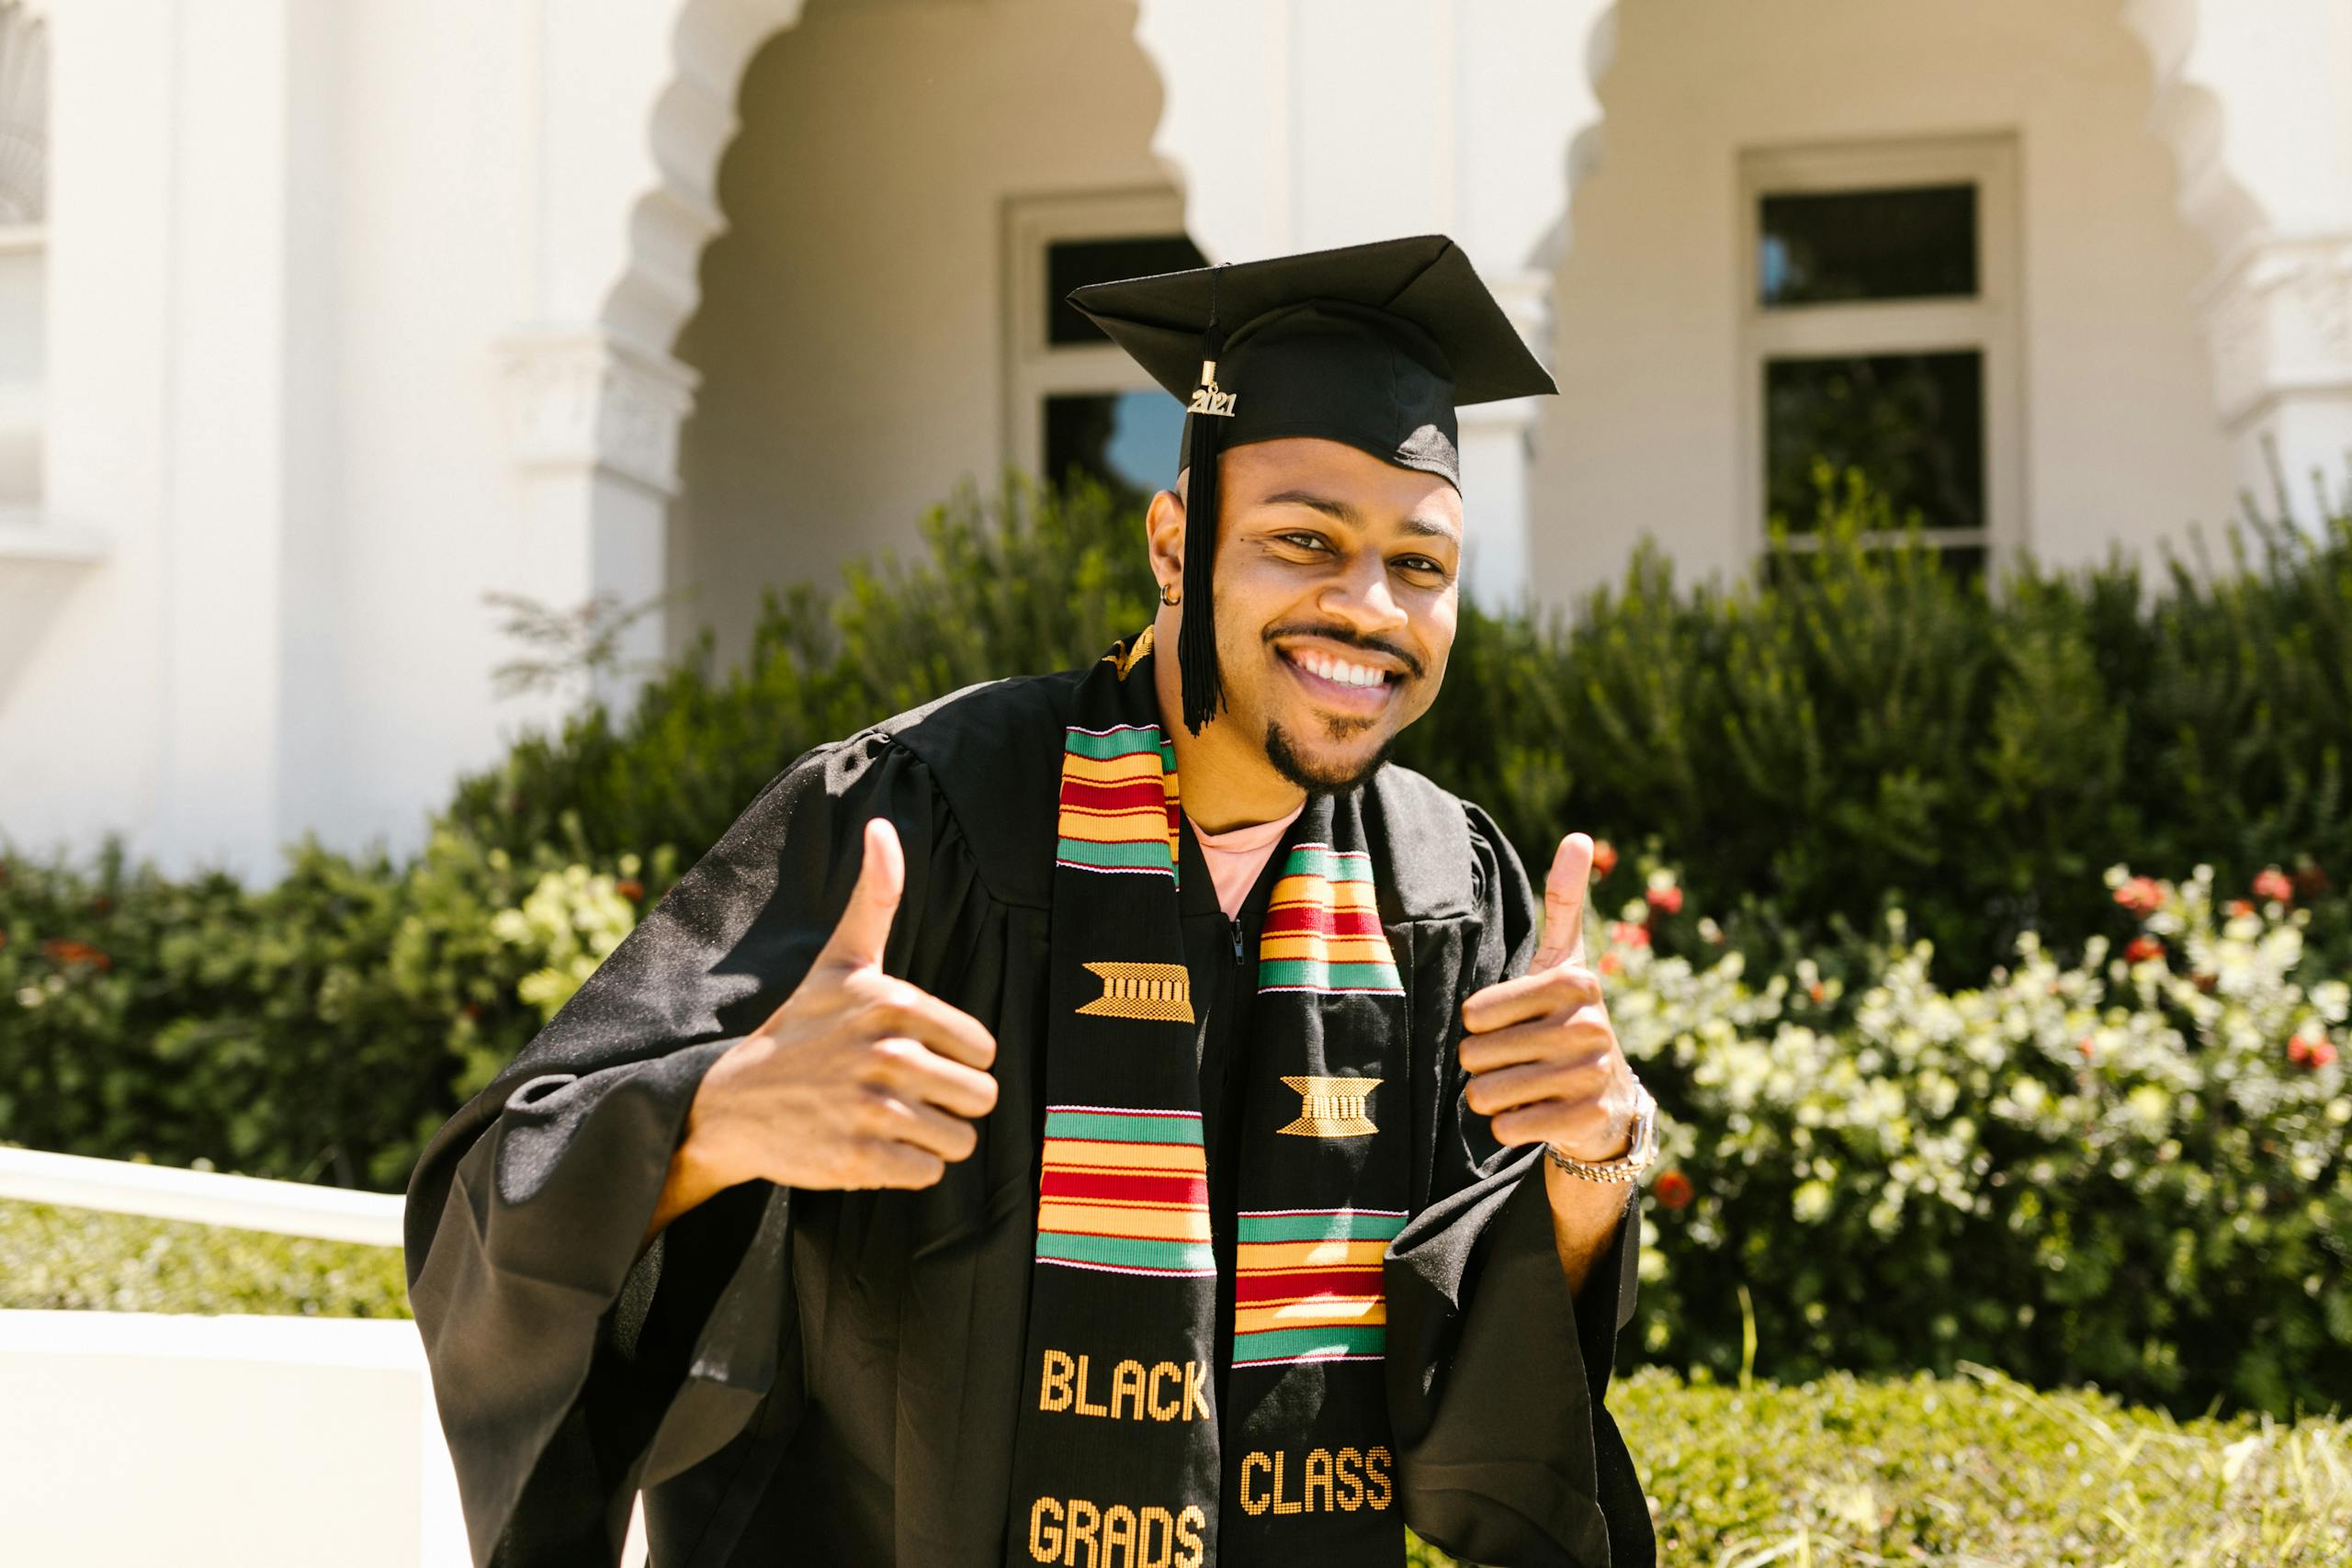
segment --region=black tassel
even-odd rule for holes
[[[1219,506],[1218,457],[1222,444],[1222,415],[1191,413],[1185,463],[1188,469],[1186,547],[1179,653],[1184,723],[1194,736],[1212,718],[1222,700],[1221,677],[1216,651],[1211,588]],[[1209,384],[1210,369],[1221,353],[1224,334],[1216,313],[1216,274],[1212,273],[1210,319],[1203,340],[1204,385]]]

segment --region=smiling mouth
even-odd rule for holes
[[[1377,712],[1387,705],[1402,677],[1401,673],[1356,664],[1315,651],[1277,649],[1277,656],[1284,666],[1316,700],[1342,710],[1357,714]]]

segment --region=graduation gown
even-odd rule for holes
[[[1003,1549],[1035,1220],[1058,765],[1078,670],[972,686],[805,753],[776,776],[525,1049],[431,1139],[408,1184],[405,1238],[409,1287],[478,1564],[616,1562],[634,1495],[643,1488],[652,1561],[662,1568],[802,1563],[998,1568]],[[1485,812],[1392,763],[1368,785],[1380,909],[1415,1020],[1409,1077],[1387,1114],[1410,1114],[1416,1223],[1385,1260],[1388,1390],[1400,1522],[1472,1562],[1603,1568],[1656,1561],[1646,1502],[1604,1398],[1615,1340],[1635,1304],[1639,1190],[1573,1302],[1555,1255],[1538,1148],[1501,1149],[1462,1097],[1460,1002],[1478,987],[1525,970],[1539,936],[1540,893]],[[639,1252],[702,1073],[789,997],[838,919],[859,870],[865,819],[890,818],[905,847],[906,884],[883,966],[973,1014],[995,1034],[1000,1097],[973,1153],[926,1190],[806,1191],[746,1181],[678,1217]],[[1189,826],[1181,836],[1180,912],[1200,1032],[1204,1122],[1220,1263],[1231,1267],[1233,1177],[1250,971],[1280,852],[1236,920],[1225,916]]]

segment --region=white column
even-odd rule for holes
[[[2149,48],[2157,79],[2150,126],[2172,145],[2180,171],[2180,209],[2214,246],[2217,266],[2193,299],[2208,328],[2220,418],[2237,446],[2239,478],[2267,511],[2278,504],[2270,470],[2275,454],[2290,510],[2307,525],[2315,521],[2314,470],[2338,498],[2352,480],[2352,9],[2335,0],[2130,0],[2124,17]]]
[[[660,592],[664,579],[667,506],[677,489],[677,430],[691,407],[695,375],[666,354],[650,353],[600,326],[569,333],[549,331],[520,335],[503,344],[522,513],[506,573],[509,586],[553,606],[571,607],[602,598],[615,608],[638,605]],[[662,657],[662,615],[658,610],[628,625],[618,649],[624,666],[639,666]],[[624,669],[601,674],[596,695],[623,709],[643,673]]]
[[[738,128],[734,107],[743,68],[759,46],[797,20],[803,0],[665,0],[619,8],[543,5],[537,35],[536,160],[530,177],[535,213],[530,317],[503,345],[523,508],[513,586],[560,608],[576,608],[600,593],[628,608],[659,599],[665,590],[668,506],[676,491],[675,446],[697,379],[669,350],[698,303],[700,252],[725,225],[716,194],[717,166]],[[630,661],[657,660],[664,649],[665,610],[656,609],[630,625],[622,653]],[[599,695],[624,708],[641,674],[603,679]]]

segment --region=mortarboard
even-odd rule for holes
[[[1457,406],[1557,389],[1460,249],[1445,235],[1426,235],[1081,286],[1066,298],[1187,406],[1180,465],[1188,469],[1186,516],[1208,526],[1188,529],[1180,652],[1185,723],[1195,733],[1213,716],[1220,696],[1210,600],[1218,492],[1216,455],[1225,447],[1284,437],[1315,436],[1343,442],[1396,465],[1442,476],[1459,490]]]

